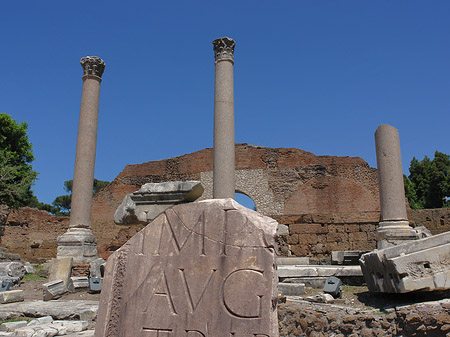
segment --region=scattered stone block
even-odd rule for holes
[[[280,278],[289,277],[327,277],[331,276],[342,277],[351,277],[349,276],[359,277],[363,276],[360,266],[344,266],[322,265],[279,265],[278,268],[278,273]]]
[[[96,327],[95,336],[193,336],[262,336],[279,337],[276,307],[277,294],[277,277],[275,265],[277,221],[241,206],[232,199],[215,199],[193,203],[176,205],[164,212],[109,257],[107,262]]]
[[[364,250],[355,250],[351,251],[332,251],[331,258],[331,263],[333,264],[344,265],[357,265],[359,264],[359,260],[362,255],[368,252],[367,250],[363,251]]]
[[[43,287],[43,300],[45,301],[57,299],[61,297],[64,294],[68,292],[68,290],[63,280],[57,280],[49,282],[48,282],[42,285]]]
[[[24,294],[23,290],[12,290],[8,291],[0,292],[0,303],[2,304],[18,302],[24,301]]]
[[[114,216],[115,223],[120,225],[137,224],[146,224],[153,220],[160,214],[173,205],[195,201],[202,195],[204,189],[199,181],[171,181],[173,182],[153,183],[149,183],[145,184],[136,192],[126,195],[121,204],[117,209]]]
[[[340,298],[342,293],[342,282],[339,278],[332,276],[326,280],[323,290],[324,292],[333,296],[333,298]]]
[[[25,321],[7,322],[0,325],[0,331],[6,331],[10,332],[15,330],[19,328],[27,326],[28,322],[24,320]]]
[[[29,263],[31,262],[25,262],[24,266],[25,268],[25,270],[27,274],[31,274],[35,273],[35,268]]]
[[[90,262],[89,267],[89,276],[92,277],[97,277],[101,278],[103,277],[102,266],[107,262],[103,259],[101,257]]]
[[[15,284],[21,283],[20,282],[20,281],[24,276],[26,272],[24,265],[22,263],[13,261],[14,262],[0,262],[0,279],[1,281],[6,280],[10,280]]]
[[[32,327],[23,327],[14,330],[15,336],[22,337],[34,337],[35,331]]]
[[[279,224],[277,233],[278,233],[279,237],[281,235],[289,235],[289,227],[287,225],[283,224]]]
[[[69,279],[71,277],[72,269],[72,264],[73,258],[71,257],[65,257],[61,258],[55,258],[51,260],[51,263],[49,273],[49,281],[62,280],[67,288],[68,285]]]
[[[73,292],[81,289],[88,288],[89,286],[89,278],[85,276],[80,276],[76,277],[70,277],[68,284],[68,290]]]
[[[40,317],[33,320],[28,323],[28,326],[39,325],[45,324],[49,324],[53,322],[53,318],[50,316],[43,316],[45,317]]]
[[[370,292],[404,293],[414,291],[424,291],[445,290],[450,289],[450,232],[444,233],[379,250],[375,250],[366,254],[361,257],[360,264],[368,287]]]
[[[321,289],[323,288],[328,277],[296,277],[292,278],[283,278],[282,284],[283,283],[301,283],[305,284],[306,287],[311,287],[317,289]]]
[[[305,298],[306,301],[318,303],[333,303],[334,301],[334,299],[332,295],[324,293],[320,294],[318,294],[313,296],[309,296]]]
[[[279,283],[278,286],[278,290],[283,294],[281,295],[290,296],[299,296],[304,294],[305,292],[305,284],[303,283]]]
[[[69,321],[65,320],[63,321],[54,321],[52,325],[52,326],[56,327],[57,326],[63,327],[67,330],[66,334],[71,333],[80,332],[87,329],[88,325],[89,325],[87,321]]]

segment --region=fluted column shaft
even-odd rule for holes
[[[400,146],[398,130],[390,125],[385,124],[378,127],[375,133],[376,152],[379,184],[380,206],[381,219],[377,230],[378,248],[384,248],[390,245],[397,244],[405,240],[411,240],[416,238],[416,233],[409,225],[406,208]]]
[[[215,85],[214,108],[214,144],[213,167],[213,198],[235,198],[235,146],[234,123],[234,102],[233,71],[234,61],[233,57],[235,42],[231,39],[225,37],[213,41],[215,56]]]

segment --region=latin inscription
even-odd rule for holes
[[[171,329],[149,328],[143,328],[143,337],[165,337],[175,335],[176,332]],[[214,337],[197,330],[193,330],[185,329],[183,337]],[[230,332],[229,337],[271,337],[270,335],[257,333],[247,334],[246,335],[238,334],[235,332]]]
[[[231,202],[232,207],[221,199],[210,203],[217,203],[220,207],[204,206],[203,203],[175,206],[162,213],[133,239],[129,241],[130,253],[127,261],[126,277],[118,280],[121,284],[125,284],[119,311],[122,335],[144,337],[279,337],[271,322],[274,318],[273,309],[274,251],[269,249],[276,244],[264,225],[260,216]],[[270,219],[267,226],[271,226]]]

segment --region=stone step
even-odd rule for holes
[[[278,286],[278,291],[282,293],[283,295],[288,296],[299,296],[304,294],[305,292],[305,284],[303,283],[279,283]]]
[[[360,266],[346,265],[278,265],[278,274],[279,278],[308,277],[327,277],[331,276],[340,277],[362,277],[363,275]]]

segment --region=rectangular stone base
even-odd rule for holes
[[[403,293],[414,291],[429,291],[450,289],[450,232],[446,232],[441,234],[413,241],[385,249],[377,250],[365,254],[361,257],[360,264],[369,289],[372,292]]]

